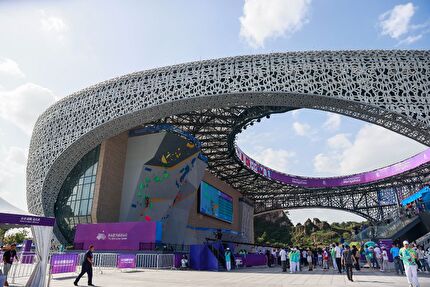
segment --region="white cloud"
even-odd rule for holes
[[[262,164],[266,166],[282,172],[285,172],[288,168],[290,161],[295,155],[295,153],[282,149],[278,149],[266,148],[253,155],[250,155],[253,159]]]
[[[27,160],[27,151],[28,150],[13,146],[7,148],[3,146],[0,149],[0,155],[2,159],[0,162],[0,196],[10,201],[11,201],[8,197],[14,196],[14,193],[19,191],[13,190],[8,190],[9,183],[15,179],[25,179],[25,168]],[[25,184],[22,185],[25,186]]]
[[[310,136],[313,132],[311,126],[305,123],[301,123],[296,121],[296,122],[293,123],[293,128],[296,134],[300,136]]]
[[[33,126],[39,115],[48,107],[55,102],[54,94],[48,89],[32,83],[27,83],[20,86],[13,90],[8,91],[4,90],[0,90],[0,117],[15,124],[16,125],[28,134],[31,134]]]
[[[296,120],[298,119],[300,113],[300,109],[295,109],[297,110],[294,110],[291,112],[292,116],[293,119]]]
[[[401,45],[404,44],[408,45],[413,43],[419,40],[423,37],[423,34],[418,34],[420,35],[413,36],[409,36],[404,39],[398,42],[400,43],[397,44]]]
[[[412,2],[401,5],[396,5],[390,10],[386,12],[379,16],[379,25],[381,29],[381,35],[389,36],[394,39],[398,40],[397,45],[409,45],[414,43],[423,38],[424,35],[430,32],[428,29],[430,22],[428,21],[424,23],[418,24],[413,24],[412,19],[416,12],[418,8]]]
[[[344,134],[340,133],[342,134],[337,134],[334,136],[327,139],[327,144],[330,148],[335,150],[342,149],[346,149],[352,146],[352,144],[349,139],[347,134]]]
[[[7,58],[1,58],[0,61],[0,75],[2,75],[13,76],[22,78],[26,76],[25,75],[21,70],[16,62],[11,59]]]
[[[341,116],[338,114],[333,113],[329,113],[328,112],[326,121],[323,123],[323,127],[328,130],[331,131],[335,131],[340,127],[341,123]]]
[[[309,0],[245,0],[243,8],[243,15],[239,18],[241,25],[240,32],[240,36],[247,40],[249,45],[255,48],[264,46],[265,39],[291,35],[301,29],[304,24],[308,22],[309,9],[311,1]]]
[[[338,164],[339,166],[339,159],[334,155],[328,156],[330,155],[326,155],[323,153],[318,153],[314,158],[313,163],[315,171],[324,175],[328,175],[328,174],[332,175],[337,174],[337,173],[339,169]]]
[[[51,32],[55,32],[59,33],[64,32],[68,30],[68,27],[62,19],[58,17],[52,16],[48,16],[43,10],[42,12],[41,24],[43,30]]]
[[[65,38],[65,34],[69,29],[68,25],[67,25],[63,19],[57,16],[48,15],[45,10],[40,10],[40,22],[42,31],[54,35],[57,39],[58,41],[62,42]]]
[[[353,142],[350,142],[346,135],[339,134],[327,140],[327,146],[331,149],[327,152],[318,154],[314,159],[314,170],[324,175],[345,175],[368,171],[383,167],[405,159],[427,149],[427,147],[406,137],[379,126],[369,124],[365,124],[357,133]]]
[[[390,36],[392,38],[397,39],[408,32],[409,32],[410,28],[410,22],[417,8],[411,2],[406,4],[401,5],[397,5],[392,9],[384,13],[379,17],[381,29],[382,29],[381,34]]]

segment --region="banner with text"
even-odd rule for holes
[[[66,273],[76,272],[76,268],[78,264],[78,260],[79,256],[78,254],[52,254],[50,262],[51,270],[51,274]]]
[[[414,169],[426,163],[430,162],[430,148],[412,157],[400,162],[376,170],[345,176],[322,178],[312,177],[304,177],[287,174],[271,169],[257,162],[243,152],[240,148],[236,146],[235,150],[237,158],[249,169],[265,177],[278,182],[286,184],[309,188],[339,187],[344,186],[349,186],[359,184],[365,184],[385,179]]]
[[[161,241],[161,222],[120,222],[118,223],[81,224],[77,224],[74,243],[83,245],[83,249],[87,249],[90,245],[94,245],[96,251],[105,250],[139,250],[139,243],[152,243]]]
[[[120,254],[118,255],[117,264],[117,268],[123,269],[126,268],[135,268],[136,266],[136,258],[135,254]]]

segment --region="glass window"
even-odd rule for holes
[[[88,209],[88,200],[83,200],[82,202],[81,200],[79,215],[87,215]]]
[[[84,182],[84,184],[88,184],[92,182],[93,180],[91,176],[87,177],[85,177],[84,180],[83,184]]]
[[[86,184],[83,186],[82,195],[82,199],[86,199],[90,198],[90,184]]]
[[[83,157],[72,170],[63,184],[60,190],[55,206],[55,215],[60,231],[69,243],[73,243],[75,229],[78,223],[91,223],[91,215],[97,171],[97,167],[99,158],[100,146],[98,146]]]

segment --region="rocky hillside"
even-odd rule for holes
[[[254,217],[255,242],[259,244],[267,244],[285,246],[283,245],[316,246],[321,247],[326,246],[334,241],[338,241],[342,238],[349,242],[350,240],[355,228],[359,229],[362,223],[352,222],[346,222],[330,224],[317,218],[309,219],[303,224],[298,223],[295,227],[288,217],[288,212],[280,211]]]

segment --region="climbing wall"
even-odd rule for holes
[[[163,241],[171,243],[183,243],[190,209],[193,203],[195,193],[203,177],[204,171],[207,165],[205,158],[201,156],[199,147],[197,142],[180,134],[170,131],[162,130],[154,132],[136,130],[130,132],[129,136],[123,182],[120,217],[120,221],[161,221],[163,228]]]
[[[190,214],[190,210],[193,206],[195,195],[202,179],[203,179],[204,173],[207,163],[200,158],[197,158],[191,170],[181,186],[176,198],[166,214],[166,217],[162,220],[163,234],[162,234],[164,243],[165,242],[177,244],[194,244],[198,242],[196,231],[191,229],[187,228],[188,221]]]

